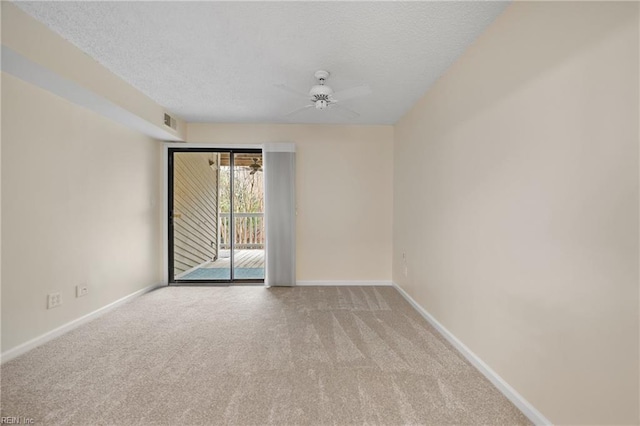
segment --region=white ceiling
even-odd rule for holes
[[[107,2],[55,2],[17,2],[19,7],[42,22],[126,81],[169,110],[190,122],[328,123],[394,124],[412,106],[455,60],[506,7],[506,2]],[[305,104],[305,100],[278,89],[275,85],[283,83],[307,92],[315,81],[312,74],[320,68],[332,72],[327,82],[335,91],[361,84],[368,84],[374,92],[363,98],[345,101],[344,105],[360,113],[357,119],[347,119],[333,111],[311,109],[289,118],[282,115]]]

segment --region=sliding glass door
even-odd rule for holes
[[[261,150],[236,150],[172,148],[168,152],[169,170],[169,283],[194,285],[201,284],[264,283],[264,267],[265,253],[263,159]]]

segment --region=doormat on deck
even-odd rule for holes
[[[200,268],[180,278],[182,280],[208,279],[213,280],[230,280],[230,268]],[[264,279],[264,268],[234,268],[234,279]]]

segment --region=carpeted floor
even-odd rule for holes
[[[149,293],[2,366],[1,371],[1,416],[30,416],[39,424],[112,425],[170,424],[175,425],[219,424],[263,425],[334,424],[441,424],[530,424],[526,418],[432,329],[392,287],[308,287],[286,288],[238,287],[169,287]]]

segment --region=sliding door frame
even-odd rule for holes
[[[166,211],[167,241],[167,260],[168,264],[167,275],[169,285],[186,286],[217,286],[240,285],[264,285],[266,279],[234,279],[235,238],[234,195],[234,154],[241,153],[259,154],[263,156],[263,148],[228,148],[206,147],[168,147],[167,149],[167,171],[166,190],[167,198]],[[219,280],[197,279],[188,280],[176,279],[174,275],[174,262],[175,258],[174,247],[174,239],[175,233],[173,221],[174,189],[174,153],[188,153],[229,153],[230,157],[230,234],[230,278]]]

